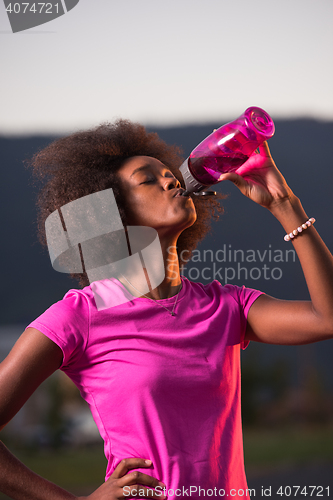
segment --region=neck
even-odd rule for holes
[[[179,261],[176,249],[176,242],[173,243],[175,244],[162,248],[163,255],[165,276],[163,280],[157,287],[153,289],[150,285],[149,278],[145,272],[149,288],[149,293],[145,294],[147,296],[155,300],[167,298],[175,296],[180,290],[181,286],[180,272],[179,265]]]
[[[135,278],[135,274],[133,277],[126,276],[126,278],[120,277],[119,279],[126,288],[135,296],[140,297],[145,296],[156,300],[168,298],[175,296],[178,294],[181,288],[181,281],[180,276],[179,261],[176,248],[177,238],[160,239],[162,251],[164,268],[164,279],[157,287],[153,288],[150,281],[146,268],[143,269],[146,279],[146,283],[150,292],[140,293],[140,287],[135,284],[141,281]],[[137,288],[134,290],[131,284]],[[130,283],[125,279],[127,278],[130,282]]]

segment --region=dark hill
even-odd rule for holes
[[[47,252],[40,247],[36,236],[34,200],[36,193],[31,184],[30,174],[23,165],[23,161],[51,141],[53,137],[32,137],[28,138],[0,138],[0,151],[2,178],[2,243],[1,247],[2,279],[1,298],[2,310],[0,323],[27,322],[34,318],[53,302],[61,298],[67,289],[77,285],[73,280],[52,270]],[[232,277],[234,268],[236,273],[234,283],[261,289],[277,297],[292,299],[308,297],[298,263],[280,261],[274,263],[272,258],[286,259],[285,251],[292,247],[283,241],[284,231],[268,212],[243,197],[231,183],[218,184],[216,189],[230,194],[224,203],[225,213],[219,222],[214,224],[214,232],[199,247],[195,261],[183,272],[191,279],[205,282],[205,277],[212,278],[225,279],[225,268],[229,268],[227,275]],[[332,189],[333,173],[331,154],[331,145],[333,134],[333,123],[310,120],[276,121],[276,134],[269,142],[274,159],[294,191],[301,199],[307,213],[317,219],[316,226],[329,247],[333,250],[333,236],[330,228],[333,209]],[[187,157],[192,148],[220,124],[219,123],[155,129],[166,142],[180,145]],[[242,256],[242,249],[245,257],[253,250],[256,255],[256,261],[244,264],[247,270],[240,271],[239,280],[237,265]],[[231,258],[225,262],[218,262],[215,257],[223,258],[222,249],[232,250]],[[270,271],[277,266],[281,271],[276,270],[273,278]],[[262,271],[264,264],[271,270]],[[234,250],[239,250],[234,259]],[[209,268],[202,274],[203,267]]]

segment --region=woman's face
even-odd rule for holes
[[[183,230],[192,225],[196,219],[196,213],[194,204],[191,198],[177,195],[178,193],[183,191],[179,182],[165,165],[155,158],[146,156],[135,156],[126,160],[118,172],[119,178],[126,197],[126,209],[129,225],[141,225],[151,227],[155,229],[159,232],[160,236],[164,233],[180,234]]]

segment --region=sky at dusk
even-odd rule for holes
[[[121,117],[151,125],[174,125],[213,121],[221,124],[240,115],[247,107],[255,105],[263,108],[275,118],[304,117],[333,121],[333,66],[332,62],[333,34],[332,26],[333,4],[332,0],[252,0],[204,0],[124,0],[120,2],[109,0],[80,0],[76,7],[55,20],[19,33],[12,33],[3,1],[0,5],[0,25],[1,99],[0,134],[62,133],[93,126]]]

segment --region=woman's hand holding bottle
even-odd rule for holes
[[[243,194],[255,202],[268,209],[272,210],[285,201],[291,201],[295,196],[282,175],[276,166],[271,156],[266,140],[259,148],[259,154],[255,151],[247,161],[234,172],[221,174],[219,181],[229,180],[237,186]]]

